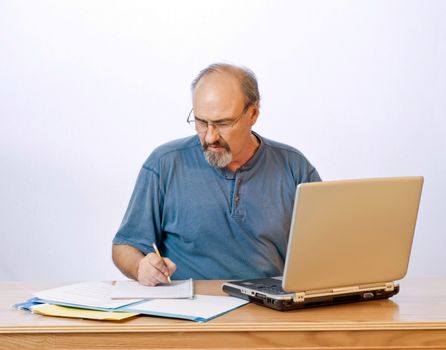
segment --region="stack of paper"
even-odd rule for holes
[[[41,291],[34,293],[35,297],[47,303],[75,307],[84,307],[95,310],[114,311],[118,308],[144,300],[135,298],[130,299],[114,300],[109,297],[114,287],[112,283],[100,282],[84,282]]]
[[[117,310],[121,307],[139,302],[143,299],[110,300],[110,292],[113,287],[112,283],[96,282],[85,282],[41,291],[33,294],[35,297],[23,303],[15,304],[16,308],[47,316],[53,316],[77,318],[118,321],[138,315],[138,313]]]
[[[16,304],[17,308],[26,310],[45,315],[96,319],[101,320],[120,320],[140,314],[151,315],[192,320],[200,322],[204,322],[248,303],[244,300],[227,296],[193,295],[193,280],[175,281],[169,284],[152,287],[141,286],[136,282],[130,281],[118,282],[114,287],[112,283],[98,282],[84,282],[46,290],[34,293],[35,297],[24,303]]]

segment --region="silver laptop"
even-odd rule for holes
[[[286,310],[317,306],[388,298],[399,292],[399,286],[396,282],[404,277],[407,271],[424,177],[396,177],[387,178],[333,181],[300,184],[297,188],[283,277],[277,277],[226,282],[222,287],[227,294],[279,310]]]

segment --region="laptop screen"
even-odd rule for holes
[[[308,291],[329,289],[355,285],[366,285],[393,281],[403,278],[407,271],[424,177],[399,177],[371,179],[332,181],[300,184],[297,189],[288,245],[282,286],[285,291]]]

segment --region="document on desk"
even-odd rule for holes
[[[46,316],[66,317],[71,318],[77,318],[98,320],[119,321],[138,315],[138,313],[123,312],[105,311],[76,308],[57,305],[45,304],[38,305],[34,305],[31,310],[33,313],[40,314]]]
[[[128,299],[114,300],[109,298],[112,291],[113,286],[111,282],[83,282],[81,283],[73,284],[51,289],[41,291],[33,294],[36,297],[51,304],[55,304],[69,306],[89,308],[93,309],[110,311],[127,305],[142,301],[144,299]]]
[[[170,283],[162,284],[155,286],[144,286],[135,281],[117,281],[113,287],[110,296],[113,299],[163,299],[192,298],[194,294],[193,287],[193,282],[193,279],[173,281]]]
[[[248,301],[242,299],[226,296],[196,295],[191,299],[154,299],[121,308],[119,311],[133,312],[142,314],[165,317],[185,319],[201,322],[205,322],[230,311],[249,303]]]

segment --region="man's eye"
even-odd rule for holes
[[[197,124],[201,126],[207,126],[208,123],[205,121],[199,120],[197,119],[195,120],[196,124]]]
[[[227,127],[231,124],[228,122],[218,122],[213,124],[217,127]]]

